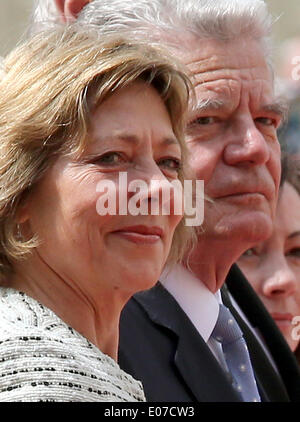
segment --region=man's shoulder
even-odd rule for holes
[[[120,325],[120,341],[128,342],[128,337],[136,335],[143,337],[148,336],[150,332],[154,335],[159,333],[171,338],[191,335],[197,335],[196,329],[188,316],[174,297],[159,281],[152,289],[135,294],[129,301],[124,308],[121,314]]]
[[[176,312],[181,312],[181,307],[171,293],[158,281],[155,286],[148,290],[137,293],[131,298],[122,311],[122,315],[133,316],[138,314],[147,317],[153,318],[155,320],[161,318],[168,317],[169,313],[173,311]]]

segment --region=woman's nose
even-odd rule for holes
[[[284,257],[280,262],[273,266],[273,270],[266,278],[263,283],[262,290],[264,295],[269,298],[273,298],[273,299],[286,297],[295,293],[297,285],[297,280],[295,274]]]
[[[161,214],[165,215],[169,215],[174,213],[182,215],[182,205],[183,201],[182,186],[180,181],[176,179],[170,181],[163,173],[158,165],[154,162],[144,166],[143,170],[139,174],[135,173],[135,178],[130,180],[128,187],[128,193],[129,199],[138,192],[138,199],[137,206],[147,208],[148,214],[157,215]]]

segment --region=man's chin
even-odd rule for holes
[[[209,233],[217,238],[217,239],[227,241],[227,240],[246,242],[250,244],[258,243],[265,240],[271,236],[273,227],[273,221],[271,217],[262,212],[253,212],[255,211],[243,214],[239,214],[235,216],[231,215],[227,217],[222,218],[213,225],[211,221],[208,225],[204,223],[204,233],[208,234]]]

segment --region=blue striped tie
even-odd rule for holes
[[[260,398],[257,387],[253,371],[247,346],[241,330],[228,308],[221,304],[220,305],[219,314],[217,322],[212,334],[213,338],[222,344],[222,347],[226,363],[234,381],[233,385],[237,391],[241,394],[243,401],[248,402],[259,402]]]

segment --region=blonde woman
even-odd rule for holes
[[[174,63],[152,48],[111,38],[98,39],[93,32],[70,26],[64,30],[59,28],[37,35],[13,51],[5,60],[0,102],[0,270],[0,401],[144,401],[144,396],[141,384],[122,371],[116,363],[117,356],[119,315],[124,305],[135,292],[149,288],[155,284],[166,262],[176,262],[183,255],[191,234],[185,227],[181,215],[176,215],[172,206],[169,215],[131,215],[118,212],[101,216],[97,205],[105,192],[98,188],[101,182],[114,184],[117,194],[121,189],[118,183],[120,173],[126,173],[128,181],[141,180],[151,186],[147,195],[140,200],[147,203],[157,194],[155,185],[149,183],[154,179],[170,183],[174,180],[183,180],[184,145],[182,139],[185,112],[189,95],[189,80]],[[128,192],[125,197],[126,206],[133,194]]]

